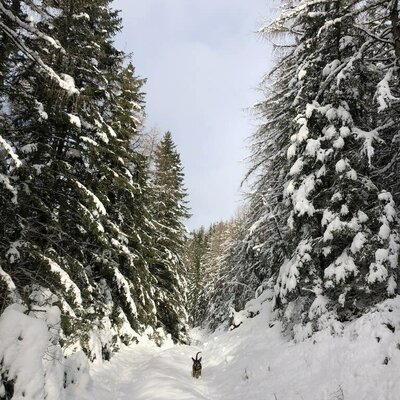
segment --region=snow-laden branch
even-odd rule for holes
[[[23,21],[12,13],[11,11],[7,9],[0,0],[0,11],[4,13],[10,20],[18,24],[18,26],[24,29],[29,32],[33,35],[44,40],[56,49],[60,50],[64,53],[66,52],[62,47],[58,41],[38,30],[33,24],[29,24]]]
[[[45,73],[49,78],[57,83],[59,87],[66,91],[70,95],[78,94],[79,90],[75,87],[74,83],[73,78],[66,74],[58,74],[49,66],[45,63],[37,52],[29,48],[21,38],[19,34],[15,31],[6,25],[4,22],[0,21],[0,28],[10,39],[23,54],[24,54],[39,67],[39,69]]]

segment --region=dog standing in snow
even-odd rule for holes
[[[192,373],[193,378],[195,378],[197,379],[201,377],[202,366],[201,362],[202,358],[201,356],[199,360],[198,357],[198,355],[202,352],[198,352],[195,358],[192,357],[193,362]]]

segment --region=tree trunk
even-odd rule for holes
[[[390,17],[392,28],[392,33],[393,37],[394,47],[396,58],[396,62],[397,66],[399,66],[400,60],[400,30],[399,19],[398,4],[398,0],[393,0],[392,7],[390,11]]]

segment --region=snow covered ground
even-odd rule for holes
[[[333,338],[323,333],[297,344],[282,336],[280,324],[270,322],[270,302],[258,303],[260,314],[248,319],[244,317],[247,312],[242,312],[243,324],[231,332],[220,332],[210,335],[198,330],[192,332],[194,346],[175,346],[171,344],[158,348],[150,342],[142,341],[139,345],[128,348],[115,355],[110,363],[96,364],[92,367],[93,384],[88,392],[70,392],[70,399],[79,400],[187,400],[191,399],[226,400],[400,400],[400,298],[383,303],[373,312],[347,325],[342,336]],[[203,376],[199,381],[191,377],[191,358],[198,351],[202,351],[203,363]]]

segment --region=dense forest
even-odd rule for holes
[[[246,178],[250,188],[242,216],[227,224],[216,225],[207,231],[196,231],[188,246],[196,306],[192,313],[193,321],[214,327],[225,321],[229,326],[232,310],[240,310],[247,301],[267,288],[274,288],[273,304],[278,317],[299,341],[319,330],[327,329],[339,334],[344,322],[359,317],[377,303],[398,293],[399,226],[398,219],[400,202],[399,149],[399,73],[400,47],[399,6],[397,1],[283,1],[283,11],[275,21],[260,30],[260,34],[273,38],[279,56],[274,69],[266,75],[263,85],[266,98],[254,107],[261,124],[252,138],[251,164]],[[211,313],[201,315],[203,301],[212,302]]]
[[[275,67],[265,75],[262,86],[263,99],[252,109],[259,124],[251,139],[251,156],[244,182],[247,193],[240,211],[232,219],[188,232],[185,225],[190,213],[180,154],[169,131],[156,137],[147,135],[144,85],[146,80],[136,75],[133,59],[113,45],[122,21],[111,0],[0,0],[0,399],[64,399],[63,390],[82,381],[91,361],[110,360],[117,351],[146,337],[160,345],[171,339],[176,344],[190,344],[189,328],[235,329],[243,322],[234,317],[253,299],[268,295],[275,321],[282,323],[282,332],[299,343],[322,331],[341,336],[347,323],[370,312],[376,305],[398,294],[399,265],[400,161],[400,7],[397,0],[283,0],[280,15],[258,32],[275,43]],[[37,376],[24,373],[21,364],[28,353]]]
[[[70,355],[82,349],[89,360],[106,359],[123,344],[130,344],[145,332],[160,343],[168,333],[176,341],[187,342],[186,291],[182,253],[186,231],[183,224],[188,214],[181,161],[170,133],[166,133],[155,145],[150,157],[142,130],[145,115],[142,88],[144,80],[138,77],[128,56],[114,47],[113,38],[121,27],[121,20],[107,0],[93,1],[34,2],[13,0],[0,2],[0,122],[1,126],[0,147],[1,156],[0,193],[1,214],[0,313],[17,312],[47,321],[52,338],[54,358],[61,356],[60,349]],[[1,365],[1,373],[6,386],[15,378],[9,377],[6,359]],[[24,331],[10,333],[23,337]],[[7,308],[11,304],[20,306]]]

